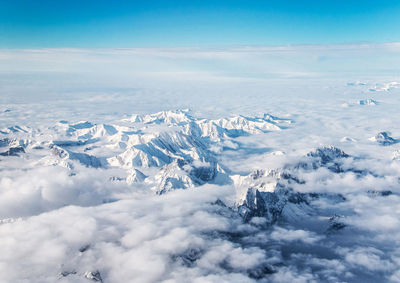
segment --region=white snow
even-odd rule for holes
[[[400,45],[396,43],[332,46],[130,49],[97,49],[0,50],[0,282],[269,282],[398,282],[400,277],[400,196],[400,126],[398,119],[400,92]]]

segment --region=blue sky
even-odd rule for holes
[[[71,0],[67,1],[33,0],[0,0],[0,48],[74,47],[136,47],[197,46],[253,45],[322,44],[330,44],[356,42],[387,42],[400,41],[400,1],[377,0],[351,1],[336,0],[332,1],[317,0],[294,1],[289,0],[263,1],[227,1],[173,1],[120,1],[92,0],[82,1]]]

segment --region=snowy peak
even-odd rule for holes
[[[289,120],[277,119],[277,118],[264,113],[264,117],[257,117],[251,118],[243,116],[236,116],[229,118],[224,118],[212,120],[203,119],[189,125],[188,129],[190,133],[200,135],[203,137],[207,137],[213,141],[219,141],[225,138],[234,138],[240,136],[242,136],[265,133],[271,131],[278,131],[282,129],[283,125],[287,125],[292,122]]]
[[[184,189],[191,188],[195,187],[196,183],[183,168],[179,165],[178,161],[175,161],[165,166],[151,179],[149,181],[152,185],[154,191],[158,194],[163,194],[172,190],[179,189]]]
[[[219,183],[226,175],[225,171],[215,162],[209,162],[194,160],[196,161],[190,161],[181,159],[177,159],[171,163],[162,167],[161,169],[154,177],[146,179],[147,183],[152,185],[154,191],[158,194],[163,194],[169,191],[177,189],[186,189],[205,184],[206,183],[213,183],[218,179]],[[223,180],[227,181],[228,177]]]
[[[35,154],[43,155],[40,160],[39,164],[61,166],[72,170],[78,164],[92,168],[109,168],[115,171],[116,180],[124,180],[130,185],[140,184],[149,186],[154,192],[161,193],[176,189],[185,189],[208,183],[224,184],[232,182],[230,178],[218,162],[217,152],[227,144],[235,144],[234,139],[238,137],[267,133],[271,131],[279,131],[287,127],[293,121],[266,114],[259,117],[234,116],[227,118],[211,119],[197,118],[188,110],[179,110],[175,111],[163,111],[152,114],[142,115],[133,115],[128,119],[121,120],[111,124],[96,124],[89,121],[70,122],[66,121],[61,121],[52,127],[35,130],[16,126],[7,129],[7,136],[0,141],[0,146],[8,147],[9,151],[2,152],[5,156],[21,154],[26,150],[31,151]]]
[[[170,125],[177,125],[183,123],[188,123],[194,120],[191,116],[189,110],[177,110],[175,111],[163,111],[152,114],[140,115],[136,114],[132,115],[129,119],[125,119],[122,121],[127,121],[136,123],[155,124],[160,124],[164,123]]]
[[[400,150],[397,150],[393,152],[392,157],[393,160],[399,160],[400,162]]]
[[[311,152],[306,155],[309,157],[311,157],[320,159],[322,164],[326,164],[335,160],[335,159],[342,158],[347,158],[350,156],[340,149],[333,146],[328,146],[326,147],[318,148],[314,151]]]
[[[374,106],[379,104],[376,100],[372,99],[366,99],[364,100],[359,100],[358,103],[359,105],[363,105]]]
[[[213,141],[217,141],[224,138],[232,138],[244,135],[257,134],[264,133],[270,131],[279,131],[283,127],[289,125],[292,121],[288,119],[281,119],[268,114],[264,114],[263,117],[256,117],[252,118],[239,115],[228,118],[223,118],[211,120],[207,119],[199,119],[192,116],[190,110],[179,110],[177,111],[162,111],[154,114],[144,115],[133,115],[128,119],[124,119],[125,122],[142,123],[150,125],[155,124],[159,125],[164,124],[168,126],[179,126],[183,127],[184,133],[189,134],[194,136],[207,137]]]
[[[28,127],[22,126],[15,125],[17,126],[7,127],[9,128],[4,128],[0,130],[0,134],[6,135],[10,134],[27,133],[28,133],[32,130]]]
[[[52,156],[45,158],[45,163],[48,165],[60,165],[72,169],[74,164],[70,161],[76,161],[83,165],[87,167],[99,168],[103,166],[101,160],[94,156],[89,155],[84,153],[78,153],[70,151],[71,150],[64,149],[54,144],[51,149]]]
[[[70,124],[66,121],[60,121],[55,128],[60,134],[64,134],[67,137],[74,137],[80,139],[89,139],[107,137],[114,135],[119,131],[113,126],[105,124],[93,124],[87,121],[83,121],[75,123]]]
[[[178,132],[165,132],[163,133],[159,133],[158,136],[145,143],[140,144],[136,144],[129,148],[119,155],[108,159],[108,162],[113,166],[120,166],[124,168],[130,168],[134,166],[141,167],[160,167],[173,161],[178,159],[191,160],[210,159],[211,153],[208,151],[207,146],[203,141],[191,136]]]
[[[140,183],[144,181],[147,177],[147,176],[142,173],[142,172],[137,169],[132,169],[129,174],[126,180],[127,183],[129,184]]]
[[[283,214],[292,219],[296,219],[298,213],[302,213],[309,209],[309,199],[321,196],[314,194],[308,194],[296,192],[293,188],[300,185],[306,185],[306,183],[301,177],[305,170],[313,172],[322,166],[326,168],[336,175],[344,172],[341,166],[341,160],[350,156],[338,148],[331,146],[327,147],[318,148],[305,155],[297,164],[288,164],[281,168],[266,170],[257,170],[246,176],[235,176],[232,178],[234,182],[236,190],[236,205],[239,213],[243,216],[245,220],[249,220],[255,216],[261,216],[267,219],[268,223],[272,223],[280,218]],[[341,198],[336,196],[324,196],[340,202]],[[362,174],[358,171],[354,170],[355,173]]]
[[[370,138],[371,141],[374,141],[378,143],[379,145],[384,146],[389,146],[395,144],[399,142],[398,140],[391,137],[389,132],[381,132]]]

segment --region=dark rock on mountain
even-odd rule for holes
[[[25,151],[23,147],[17,146],[19,147],[14,147],[8,148],[10,149],[4,152],[0,153],[0,156],[18,156],[20,152],[21,153],[25,153]]]

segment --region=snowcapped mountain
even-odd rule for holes
[[[398,140],[397,140],[390,136],[390,133],[386,132],[381,132],[370,138],[371,141],[374,141],[383,146],[389,146],[398,143]]]
[[[275,162],[263,163],[252,172],[237,170],[229,166],[238,152],[247,154],[246,139],[254,141],[284,134],[293,121],[266,114],[260,117],[235,116],[230,118],[210,119],[195,118],[188,110],[178,111],[166,111],[145,115],[133,115],[129,118],[106,124],[97,124],[87,121],[73,122],[62,121],[48,128],[11,127],[0,131],[0,160],[26,170],[29,180],[28,189],[19,195],[33,194],[38,203],[33,213],[59,208],[71,204],[93,207],[104,205],[103,215],[93,212],[94,217],[108,217],[108,207],[112,207],[113,215],[103,225],[108,227],[109,223],[124,215],[134,218],[133,214],[141,213],[141,198],[145,196],[153,199],[147,203],[157,204],[166,201],[160,212],[160,219],[175,219],[175,205],[179,215],[188,208],[191,223],[195,223],[198,233],[189,246],[172,250],[166,256],[166,261],[191,268],[202,265],[201,261],[208,256],[205,248],[196,248],[198,241],[207,242],[211,239],[228,239],[241,247],[246,247],[250,238],[253,244],[261,247],[277,245],[283,249],[292,249],[297,247],[296,241],[301,241],[309,245],[316,242],[315,251],[320,250],[319,239],[355,234],[356,228],[348,218],[358,214],[357,208],[347,208],[354,196],[379,200],[384,197],[389,201],[397,196],[398,177],[395,170],[399,155],[395,145],[398,141],[385,132],[377,134],[370,145],[380,149],[382,144],[394,147],[384,147],[391,150],[394,174],[385,176],[375,165],[376,159],[368,160],[367,156],[353,156],[334,146],[318,147],[307,153],[286,157],[287,153],[276,148],[270,149],[265,156],[273,160],[281,158],[286,161],[275,167]],[[59,267],[58,280],[89,280],[101,282],[110,276],[96,265],[81,267],[66,259],[67,264]],[[254,262],[251,268],[242,267],[241,261],[235,269],[255,280],[262,279],[279,271],[281,267],[281,262],[265,262],[260,258],[274,258],[274,255],[255,258],[253,251],[245,258]],[[129,233],[125,235],[125,226],[131,220],[124,221],[118,229],[120,242],[131,250],[130,234],[136,234],[137,228],[152,222],[150,208],[143,210],[144,220],[135,224]],[[70,257],[79,262],[97,250],[96,240],[92,239],[76,247],[79,255]],[[181,242],[180,237],[186,239],[186,234],[179,235],[181,228],[174,230],[171,237],[176,242]],[[2,184],[10,184],[14,191],[20,187],[18,183],[12,184],[6,177]],[[178,193],[191,193],[194,199],[188,197],[182,202]],[[46,177],[31,181],[43,168]],[[108,229],[101,226],[97,231],[104,231],[103,238],[108,240]],[[123,206],[133,201],[138,210]],[[157,227],[142,233],[157,234]],[[196,191],[208,189],[204,195],[196,195]],[[231,270],[231,266],[224,266],[221,262],[222,270]],[[294,241],[293,246],[286,246],[285,241]],[[199,201],[211,193],[210,200]],[[18,221],[11,218],[0,223]],[[183,226],[187,226],[186,220],[180,219]],[[47,178],[48,172],[53,172],[51,178]],[[169,216],[163,216],[164,211],[168,211]],[[37,171],[30,173],[33,167]],[[352,182],[357,184],[353,189]],[[160,246],[164,247],[165,239]],[[177,203],[168,204],[172,200]],[[261,151],[255,150],[256,155]]]
[[[397,120],[400,101],[400,43],[376,44],[238,47],[226,48],[214,47],[85,49],[79,48],[58,49],[0,50],[0,254],[0,282],[52,283],[57,282],[151,283],[156,282],[400,282],[400,125]],[[194,110],[158,111],[164,109],[193,107]],[[363,5],[367,22],[373,11]],[[388,24],[397,17],[380,17]],[[320,1],[312,4],[314,8],[324,4]],[[347,11],[351,4],[339,5]]]
[[[358,103],[359,105],[363,105],[374,106],[379,104],[376,100],[372,99],[365,99],[363,100],[359,100]]]
[[[129,174],[127,178],[126,177],[126,182],[129,184],[139,183],[144,181],[147,177],[147,176],[142,173],[142,172],[137,169],[134,169],[133,167],[133,169],[129,171]]]
[[[139,122],[146,124],[164,124],[170,126],[179,126],[184,128],[183,133],[194,136],[207,138],[213,141],[219,141],[224,138],[263,133],[270,131],[278,131],[292,122],[290,119],[282,119],[265,113],[263,117],[255,117],[235,116],[228,118],[222,118],[213,120],[203,119],[197,119],[192,116],[190,110],[181,110],[179,111],[164,111],[153,114],[143,115],[134,115],[129,118],[122,121]]]
[[[1,132],[0,147],[4,149],[0,155],[4,157],[25,159],[40,166],[59,166],[72,170],[71,177],[79,173],[79,166],[103,171],[111,182],[124,182],[133,188],[139,186],[159,195],[179,189],[193,188],[206,184],[226,185],[233,184],[236,198],[232,207],[246,222],[256,217],[262,217],[267,223],[272,224],[278,221],[287,221],[291,223],[320,214],[314,202],[323,200],[333,204],[343,202],[343,196],[339,193],[321,193],[309,192],[305,189],[312,181],[312,186],[322,185],[330,178],[350,174],[359,178],[363,176],[378,176],[353,164],[355,159],[340,149],[332,146],[318,148],[279,168],[260,168],[247,175],[240,175],[220,164],[219,155],[229,145],[237,148],[241,146],[235,141],[236,137],[263,134],[267,134],[271,131],[280,131],[291,125],[292,121],[265,114],[261,117],[251,117],[237,116],[212,120],[195,118],[187,109],[182,111],[164,111],[147,115],[133,115],[129,118],[118,121],[114,124],[94,124],[88,121],[73,123],[62,121],[50,128],[33,129],[26,127],[12,127]],[[383,131],[373,138],[380,144],[389,145],[396,141]],[[335,226],[340,219],[327,214],[324,224],[327,228]],[[327,179],[313,180],[312,175],[322,170]]]
[[[353,168],[345,168],[344,163],[344,159],[351,159],[350,156],[338,148],[330,146],[319,148],[310,152],[294,164],[289,164],[281,168],[270,170],[257,170],[246,176],[233,176],[236,189],[236,207],[245,220],[250,220],[253,216],[263,217],[271,224],[281,219],[288,221],[296,221],[301,218],[304,218],[305,214],[313,214],[315,210],[311,204],[313,200],[319,200],[324,199],[329,202],[338,203],[344,200],[340,193],[330,194],[324,194],[311,192],[307,193],[301,192],[293,188],[305,187],[309,184],[303,179],[309,174],[313,174],[317,170],[325,169],[335,174],[339,174],[349,172],[359,176],[370,173]],[[324,180],[317,180],[317,182],[324,182]]]
[[[52,156],[46,157],[41,161],[48,165],[59,165],[71,169],[73,168],[73,162],[71,161],[76,161],[83,165],[87,167],[99,168],[103,166],[102,161],[98,158],[85,153],[80,153],[69,151],[71,150],[64,149],[56,145],[52,145],[51,150]]]
[[[218,161],[216,148],[222,148],[228,144],[235,146],[234,139],[238,137],[266,133],[270,131],[279,131],[290,125],[293,121],[266,114],[261,117],[252,117],[236,116],[214,120],[200,119],[193,116],[189,110],[179,110],[177,111],[166,111],[145,115],[133,115],[114,124],[94,124],[88,121],[82,121],[74,123],[62,121],[49,128],[34,129],[16,126],[2,130],[1,146],[8,150],[1,154],[5,156],[26,153],[26,155],[38,160],[38,164],[64,167],[74,171],[75,164],[104,170],[118,168],[124,172],[118,176],[111,176],[110,180],[124,180],[129,184],[143,183],[159,194],[173,190],[190,188],[207,183],[227,184],[232,181]]]

